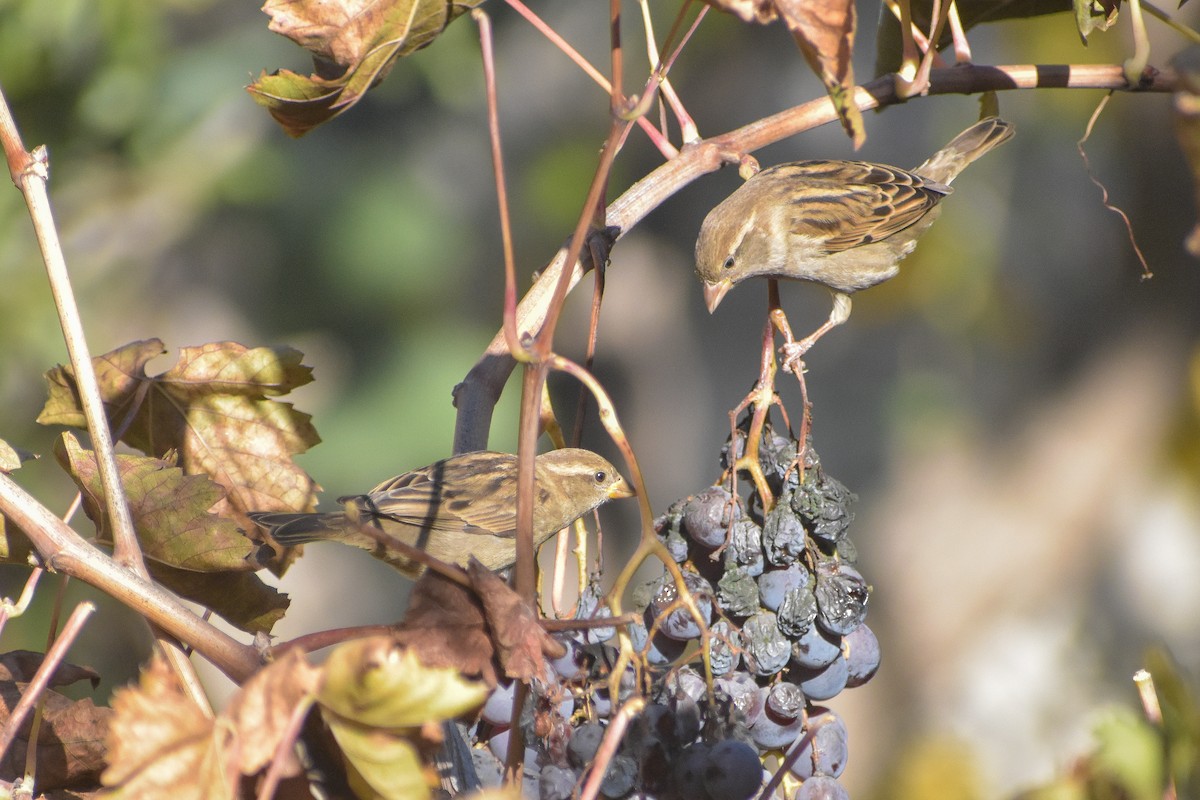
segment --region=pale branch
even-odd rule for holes
[[[0,473],[0,512],[8,523],[21,529],[37,550],[47,568],[80,579],[119,601],[171,636],[191,647],[237,683],[241,683],[261,666],[262,660],[254,647],[240,643],[194,613],[177,598],[155,583],[116,563],[113,559],[83,540],[76,532],[28,493],[7,475]]]
[[[607,231],[592,233],[620,238],[675,193],[698,178],[767,145],[838,119],[830,98],[824,96],[746,125],[741,128],[685,146],[679,153],[634,184],[607,207]],[[931,71],[929,95],[970,94],[988,91],[1061,88],[1163,92],[1175,91],[1177,81],[1174,71],[1147,70],[1138,86],[1129,86],[1121,65],[1025,65],[1003,66],[960,65]],[[486,449],[493,410],[515,364],[508,351],[503,331],[499,331],[453,394],[457,411],[454,452]],[[554,289],[565,266],[566,245],[562,247],[517,305],[518,337],[536,337],[547,317]],[[896,94],[893,75],[887,75],[856,88],[853,100],[862,111],[903,102]],[[569,285],[572,289],[592,265],[585,260],[590,248],[584,247],[584,258],[572,265]]]

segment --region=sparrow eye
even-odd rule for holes
[[[722,267],[727,270],[732,269],[735,265],[735,257],[731,255],[726,258]]]
[[[604,483],[607,478],[606,472],[602,471],[598,471],[594,473],[594,478],[597,483]]]

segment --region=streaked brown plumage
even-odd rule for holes
[[[338,541],[360,547],[413,578],[424,568],[359,530],[358,523],[373,525],[386,534],[421,549],[440,560],[465,566],[471,555],[494,571],[515,564],[517,456],[483,450],[454,456],[385,481],[366,494],[339,498],[345,507],[345,512],[317,513],[255,512],[249,516],[269,531],[276,542],[287,547],[320,540]],[[605,458],[584,449],[565,448],[538,455],[535,462],[534,546],[607,500],[634,495],[627,482]]]
[[[883,281],[897,274],[899,261],[913,250],[917,240],[939,216],[941,200],[951,192],[949,184],[969,164],[1013,135],[1013,125],[991,116],[971,126],[913,171],[860,161],[818,160],[781,164],[758,172],[709,213],[702,225],[696,246],[696,270],[703,282],[707,307],[712,313],[730,288],[751,277],[800,279],[823,284],[834,292],[834,311],[822,328],[795,346],[800,356],[823,333],[846,320],[851,310],[849,294]]]

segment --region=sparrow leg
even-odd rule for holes
[[[786,325],[786,320],[780,311],[779,316],[782,320],[781,332],[785,335],[785,342],[780,349],[783,359],[783,368],[785,372],[795,372],[799,375],[802,368],[802,358],[820,337],[833,328],[844,323],[850,316],[852,303],[849,295],[842,292],[833,291],[833,308],[827,321],[811,334],[799,341],[795,341]],[[777,328],[781,323],[777,322]]]

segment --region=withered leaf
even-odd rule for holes
[[[541,678],[546,672],[545,656],[560,657],[566,653],[564,645],[552,637],[540,626],[536,612],[502,580],[473,557],[467,568],[476,592],[482,601],[493,644],[505,675],[527,683],[535,677]]]
[[[358,798],[426,798],[437,777],[423,768],[418,748],[428,724],[456,717],[481,705],[489,690],[482,684],[465,681],[455,669],[427,666],[411,648],[401,646],[393,636],[378,636],[348,642],[336,648],[325,663],[317,697],[324,718],[344,755],[349,781]]]
[[[217,725],[188,699],[165,661],[156,656],[143,672],[137,687],[119,689],[114,693],[113,708],[115,714],[107,737],[108,765],[101,777],[101,782],[111,790],[104,797],[143,800],[234,800],[239,776],[226,768],[226,753],[232,734],[227,726]]]
[[[269,633],[291,604],[288,596],[267,584],[253,572],[222,572],[202,573],[176,569],[150,560],[147,565],[152,577],[175,594],[203,605],[239,629],[249,633]]]
[[[856,14],[853,0],[774,0],[778,12],[787,25],[810,66],[824,84],[844,129],[851,138],[856,149],[862,145],[866,137],[862,115],[854,101],[855,80],[853,71],[852,56],[856,26]]]
[[[0,681],[9,682],[30,682],[44,661],[45,653],[25,650],[16,650],[0,654]],[[94,690],[99,682],[101,675],[91,668],[63,662],[58,665],[50,679],[49,686],[65,686],[83,680],[88,680]]]
[[[117,454],[117,464],[143,554],[157,562],[190,571],[244,571],[257,569],[262,565],[253,557],[260,547],[247,537],[232,521],[208,512],[225,497],[225,491],[203,475],[186,475],[171,463],[153,457]],[[83,449],[72,434],[65,432],[55,446],[55,457],[81,490],[85,514],[96,523],[100,540],[111,543],[111,531],[103,496],[103,490],[94,452]]]
[[[494,687],[498,681],[493,659],[495,653],[486,625],[483,607],[475,593],[429,570],[414,585],[404,617],[397,626],[396,637],[403,645],[417,652],[422,662],[432,667],[451,667],[468,676],[480,676],[488,686]]]
[[[260,670],[244,683],[221,716],[231,721],[237,733],[236,753],[240,769],[245,774],[254,774],[271,762],[293,716],[311,705],[322,671],[310,665],[300,649],[291,649],[282,657]],[[284,774],[290,776],[303,772],[293,753]]]
[[[306,77],[286,69],[263,75],[246,89],[257,103],[265,107],[290,136],[298,137],[353,106],[366,92],[386,75],[396,60],[430,44],[454,18],[480,4],[480,0],[267,0],[262,10],[272,17],[269,29],[291,39],[312,53],[317,73]]]
[[[481,684],[466,681],[452,668],[427,666],[413,649],[402,646],[392,636],[375,636],[344,643],[336,648],[325,663],[317,697],[321,707],[357,724],[391,730],[418,728],[427,722],[453,718],[483,703],[488,689]]]
[[[54,691],[46,690],[43,694],[43,718],[37,739],[38,787],[41,791],[87,787],[95,784],[105,764],[104,738],[113,714],[111,709],[95,706],[90,699],[74,701]],[[0,759],[0,774],[9,780],[24,774],[26,755],[33,717],[27,716],[13,744]],[[27,683],[3,679],[0,683],[0,729],[6,725],[11,711],[27,688]]]
[[[152,377],[145,372],[148,361],[164,352],[161,340],[153,339],[127,345],[93,360],[110,424],[124,443],[160,459],[173,450],[178,453],[178,465],[187,475],[206,474],[228,492],[213,511],[233,518],[242,529],[257,536],[257,529],[244,514],[248,511],[314,511],[319,488],[292,459],[320,441],[307,414],[296,411],[291,404],[272,399],[312,380],[311,369],[301,364],[302,354],[290,348],[248,348],[230,341],[183,348],[175,367]],[[60,365],[46,374],[50,394],[38,422],[84,428],[73,370]],[[271,568],[280,573],[286,564],[278,561]]]

